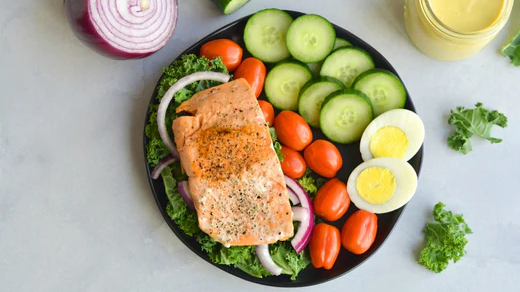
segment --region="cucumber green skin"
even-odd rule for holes
[[[265,80],[264,91],[268,101],[276,108],[279,110],[291,110],[296,111],[298,107],[298,102],[296,99],[296,106],[287,108],[280,105],[277,98],[271,96],[268,83],[270,83],[270,77],[269,75],[278,67],[288,64],[293,64],[298,66],[307,71],[309,75],[309,80],[312,79],[312,72],[306,64],[296,60],[290,59],[291,60],[287,60],[277,63],[268,73]],[[298,92],[297,98],[299,97],[299,93]]]
[[[396,106],[384,108],[380,108],[372,102],[374,110],[375,116],[377,116],[389,110],[394,109],[403,109],[406,103],[407,95],[404,85],[400,79],[396,75],[389,71],[384,69],[375,68],[362,73],[355,80],[352,85],[352,88],[361,91],[357,86],[361,85],[362,80],[368,76],[375,74],[384,74],[389,76],[395,80],[400,86],[399,90],[401,94],[402,98]]]
[[[320,128],[319,119],[315,124],[313,117],[307,116],[304,109],[306,100],[305,99],[305,92],[310,88],[319,83],[332,83],[337,85],[337,90],[341,90],[346,89],[342,82],[334,78],[325,76],[319,76],[321,77],[316,77],[310,80],[301,88],[298,101],[298,110],[300,114],[309,125],[315,128]],[[319,115],[321,109],[321,105],[317,110]],[[324,96],[321,102],[322,104],[327,96]]]
[[[363,93],[357,90],[353,89],[346,89],[334,92],[326,98],[322,105],[320,116],[324,116],[329,114],[328,104],[334,100],[334,99],[343,95],[354,95],[359,98],[360,101],[365,102],[370,109],[370,120],[358,130],[358,134],[350,139],[341,139],[334,137],[330,136],[330,129],[326,128],[331,125],[325,124],[323,119],[320,118],[320,126],[322,131],[326,137],[335,142],[342,144],[348,144],[359,141],[364,131],[368,125],[374,118],[373,106],[369,98]]]
[[[329,65],[328,63],[333,61],[329,61],[327,60],[332,60],[335,54],[339,54],[343,51],[352,50],[354,50],[362,54],[366,57],[370,64],[370,69],[374,69],[375,68],[375,64],[372,58],[369,53],[364,50],[360,48],[354,47],[341,47],[332,51],[323,62],[323,64],[320,71],[320,75],[323,76],[328,76],[325,71],[326,71],[328,65],[334,67],[335,65],[336,64]],[[352,87],[352,83],[348,84],[346,83],[345,82],[345,86],[350,88]],[[357,78],[357,76],[351,81],[352,82]],[[333,77],[335,76],[330,76]]]
[[[254,21],[255,17],[262,14],[266,13],[273,12],[283,15],[292,21],[294,20],[291,15],[284,11],[274,8],[267,9],[261,10],[257,12],[252,16],[248,20],[244,29],[243,39],[247,50],[252,56],[266,63],[275,63],[283,61],[289,59],[291,56],[286,46],[286,41],[282,42],[285,46],[286,54],[278,58],[272,59],[274,58],[267,58],[263,56],[259,55],[255,47],[250,44],[248,32],[250,28],[251,22]],[[254,38],[259,36],[250,36]]]
[[[319,15],[313,14],[307,14],[299,17],[292,23],[287,32],[287,46],[290,53],[292,57],[302,62],[307,63],[313,63],[323,61],[330,53],[333,49],[335,45],[336,36],[336,32],[332,24],[325,18]],[[327,26],[332,36],[330,46],[327,50],[327,52],[320,55],[310,55],[305,52],[302,53],[298,48],[300,45],[296,44],[291,45],[294,33],[294,31],[298,29],[300,22],[305,21],[306,18],[316,18],[321,20]]]
[[[210,0],[215,4],[216,4],[221,11],[225,14],[227,15],[231,14],[239,9],[249,2],[251,0]],[[237,2],[233,4],[238,6],[233,8],[235,9],[231,9],[230,3],[231,5],[233,2]]]
[[[307,64],[311,70],[312,72],[313,70],[314,77],[316,77],[320,76],[320,71],[323,64],[323,61],[319,61],[321,62],[317,62],[309,63]],[[335,44],[333,49],[331,53],[334,51],[339,48],[347,47],[351,47],[352,45],[351,43],[344,39],[340,38],[336,38]]]
[[[348,41],[342,38],[338,38],[338,36],[335,41],[335,44],[333,50],[344,47],[352,47],[353,45]]]

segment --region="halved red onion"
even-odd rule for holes
[[[189,193],[188,181],[182,181],[178,183],[178,189],[180,194],[190,209],[194,210],[195,209],[193,201],[191,195],[190,191]]]
[[[160,160],[158,164],[156,165],[151,174],[152,179],[158,179],[161,173],[164,169],[165,167],[177,161],[177,158],[175,158],[171,155],[167,155],[167,156]]]
[[[288,193],[290,198],[291,203],[294,205],[296,205],[300,203],[300,201],[298,197],[296,195],[292,190],[293,189],[287,188]]]
[[[258,245],[255,247],[255,251],[262,265],[272,274],[276,276],[280,275],[283,269],[276,265],[270,255],[268,245]]]
[[[75,34],[82,42],[95,51],[105,56],[116,59],[128,59],[141,58],[151,55],[165,46],[173,36],[177,24],[178,14],[178,5],[177,0],[65,0],[66,11],[68,15],[69,23]]]
[[[230,80],[230,75],[224,73],[208,71],[204,71],[200,72],[197,72],[186,76],[180,79],[170,87],[163,97],[161,101],[159,106],[157,115],[158,129],[162,140],[172,155],[174,157],[178,158],[179,156],[175,146],[168,133],[166,128],[165,121],[166,111],[171,101],[176,93],[188,85],[194,82],[204,80],[209,80],[216,81],[224,83]]]
[[[308,220],[309,216],[309,213],[307,208],[301,207],[292,207],[293,217],[293,221],[303,222]]]
[[[297,232],[291,242],[292,246],[298,254],[302,252],[305,248],[309,242],[311,235],[313,229],[315,224],[314,219],[314,213],[313,208],[312,201],[310,197],[303,187],[295,180],[285,175],[285,180],[287,187],[291,189],[298,197],[300,201],[302,207],[307,209],[309,214],[308,219],[301,222]]]

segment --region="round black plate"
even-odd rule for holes
[[[294,282],[288,276],[282,275],[277,277],[255,278],[231,266],[219,265],[212,263],[205,252],[201,251],[200,246],[195,239],[184,234],[167,215],[166,210],[168,200],[164,190],[164,186],[161,179],[153,180],[150,175],[153,168],[146,164],[149,181],[154,197],[163,216],[173,231],[184,244],[200,257],[217,267],[231,274],[246,280],[260,284],[281,287],[298,287],[314,285],[334,279],[352,270],[373,255],[384,242],[397,222],[404,208],[403,207],[390,213],[378,215],[378,232],[375,241],[370,249],[362,255],[355,255],[342,248],[334,267],[330,270],[316,269],[311,264],[305,270],[300,273]],[[214,39],[226,38],[234,40],[244,48],[243,33],[246,22],[251,14],[230,24],[210,34],[186,50],[181,54],[199,54],[200,47],[205,43]],[[346,39],[354,45],[367,51],[372,57],[377,68],[386,69],[399,76],[389,62],[375,49],[351,33],[340,27],[334,25],[338,37]],[[342,154],[344,163],[342,169],[338,172],[337,177],[346,182],[351,171],[362,162],[359,150],[359,142],[347,145],[336,145]],[[423,152],[423,146],[419,151],[409,162],[419,175],[422,162]],[[341,229],[343,223],[356,209],[352,203],[349,210],[341,220],[332,223]],[[415,112],[415,108],[408,94],[405,108]],[[326,139],[320,131],[313,129],[315,138]],[[303,13],[292,11],[286,11],[294,18],[303,15]],[[150,103],[156,102],[157,93],[155,90]],[[251,55],[244,49],[244,58]],[[148,139],[144,135],[144,145],[148,144]],[[145,121],[145,126],[149,118],[150,112],[148,112]],[[260,99],[265,99],[263,93]]]

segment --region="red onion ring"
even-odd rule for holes
[[[227,74],[223,73],[208,71],[203,71],[188,75],[180,79],[170,87],[163,97],[159,105],[157,115],[158,129],[162,140],[174,158],[175,157],[178,159],[179,155],[174,144],[169,135],[166,128],[165,121],[166,111],[171,101],[176,93],[188,85],[194,82],[204,80],[209,80],[216,81],[224,83],[228,81],[231,76]]]
[[[287,188],[288,193],[290,198],[291,203],[294,205],[296,205],[300,203],[300,201],[298,197],[290,188]]]
[[[171,155],[169,155],[158,161],[160,162],[156,165],[151,174],[152,179],[158,179],[161,173],[164,169],[167,166],[173,163],[178,160]]]
[[[268,245],[258,245],[255,247],[255,251],[262,265],[272,274],[276,276],[280,275],[283,269],[276,265],[270,255]]]
[[[189,190],[188,182],[186,181],[182,181],[178,183],[178,189],[181,196],[184,200],[190,209],[194,210],[195,209],[193,201],[190,193]]]
[[[307,220],[302,221],[299,227],[297,232],[291,242],[292,246],[298,254],[302,252],[305,248],[309,242],[315,223],[314,222],[314,213],[313,208],[312,201],[310,197],[303,187],[295,180],[285,175],[285,180],[287,187],[293,191],[298,197],[300,201],[302,207],[307,209],[309,215]]]
[[[307,208],[301,207],[292,207],[293,217],[293,221],[303,222],[309,219],[309,213]]]
[[[65,0],[66,11],[68,15],[69,23],[75,34],[83,43],[98,53],[114,59],[124,59],[143,58],[156,52],[165,46],[173,36],[177,24],[178,14],[178,5],[177,0]]]

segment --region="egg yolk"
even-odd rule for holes
[[[360,197],[372,204],[383,204],[389,201],[393,196],[396,190],[396,181],[392,172],[386,168],[377,166],[372,167],[368,167],[360,173],[356,181],[356,188]]]
[[[372,154],[375,158],[381,157],[385,157],[404,158],[409,146],[409,142],[406,134],[400,129],[396,127],[392,126],[385,126],[376,131],[370,138],[370,150]]]

